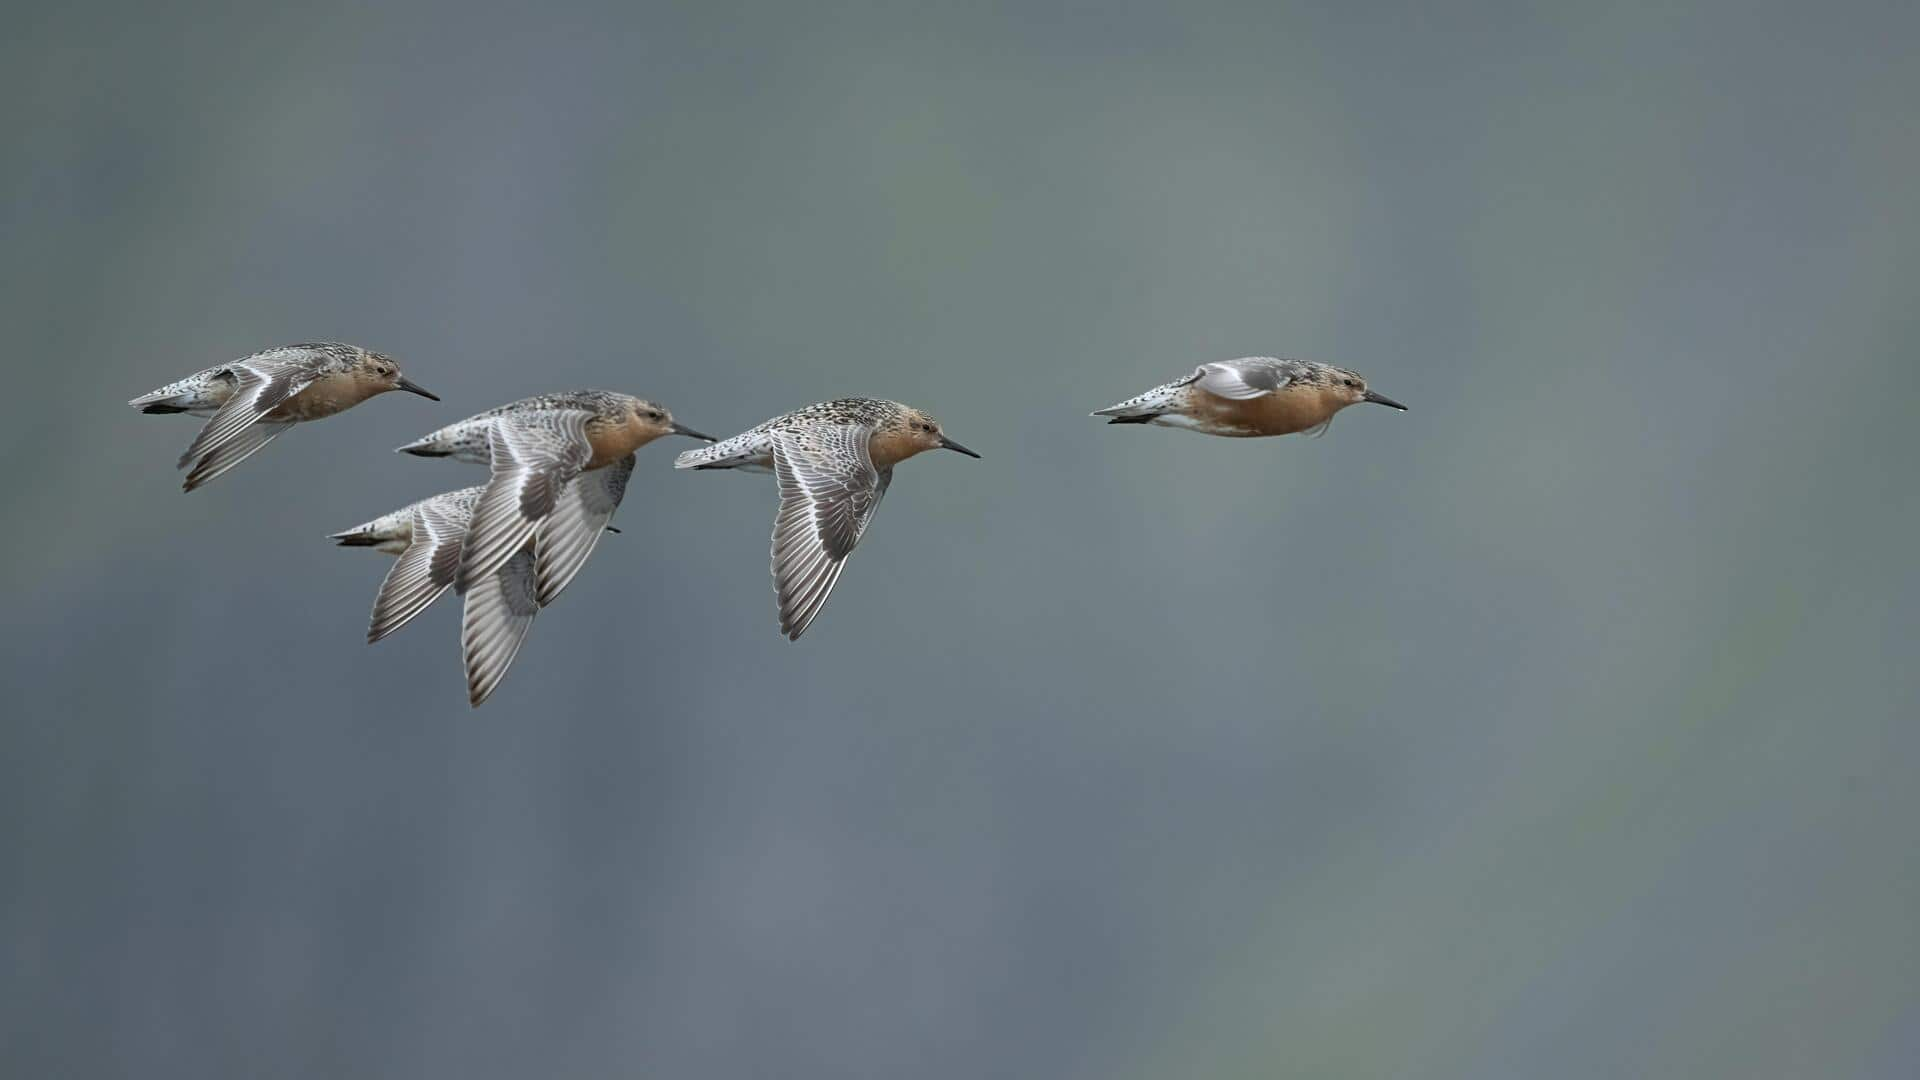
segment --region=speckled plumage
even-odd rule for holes
[[[865,398],[848,398],[822,402],[776,417],[715,445],[681,453],[674,463],[679,469],[737,469],[775,472],[781,497],[771,541],[771,564],[782,633],[796,641],[816,617],[838,581],[848,556],[863,536],[899,462],[928,449],[947,448],[975,457],[980,456],[947,438],[934,418],[897,402]]]
[[[286,365],[299,369],[310,377],[347,372],[368,357],[377,355],[359,347],[337,342],[320,342],[289,345],[266,349],[232,362],[205,369],[132,400],[128,403],[148,413],[186,412],[198,416],[210,416],[232,396],[236,383],[234,367],[247,364]]]
[[[443,507],[457,515],[463,523],[471,514],[472,508],[484,489],[483,484],[422,499],[347,530],[328,536],[343,546],[373,547],[386,554],[397,555],[402,554],[412,542],[414,511],[424,507]]]
[[[590,413],[601,425],[619,420],[631,409],[656,409],[664,413],[666,409],[648,400],[612,391],[590,389],[533,396],[493,408],[441,428],[398,448],[398,452],[427,457],[451,457],[457,460],[485,464],[490,461],[487,434],[495,420],[520,414],[547,411],[572,410]]]
[[[400,448],[405,453],[489,462],[492,477],[473,507],[454,582],[464,594],[484,582],[524,551],[532,551],[536,601],[543,606],[551,603],[580,570],[621,501],[639,447],[663,435],[676,433],[712,440],[678,423],[664,407],[642,398],[601,390],[584,390],[527,398],[475,415]],[[502,604],[515,593],[495,598]]]
[[[367,546],[399,556],[381,584],[370,619],[367,640],[372,644],[397,631],[432,604],[454,584],[467,525],[485,486],[476,486],[429,497],[331,537],[345,546]],[[468,592],[462,618],[462,643],[471,705],[478,706],[492,693],[506,673],[529,632],[539,606],[533,594],[532,552],[530,546],[503,563],[486,582]]]
[[[685,451],[677,456],[674,464],[676,469],[737,469],[745,471],[772,472],[774,433],[795,430],[815,425],[848,425],[880,430],[910,422],[908,418],[918,412],[898,402],[856,397],[821,402],[772,418],[741,433],[708,446]]]
[[[431,496],[330,537],[342,545],[369,547],[398,557],[381,584],[370,618],[367,640],[374,643],[402,628],[454,585],[471,516],[486,488],[482,485]],[[525,545],[465,594],[462,619],[462,649],[471,704],[477,707],[489,697],[511,666],[541,606],[535,541]],[[615,466],[577,478],[573,483],[601,490],[616,484],[623,489],[629,470]],[[602,518],[599,531],[615,531]],[[612,491],[611,502],[618,503],[619,491]]]
[[[331,537],[343,546],[366,546],[398,557],[379,588],[369,622],[368,643],[376,642],[400,629],[439,598],[453,583],[463,539],[472,511],[484,488],[476,486],[423,499]]]
[[[1192,373],[1092,414],[1115,424],[1148,424],[1182,428],[1231,437],[1253,437],[1324,431],[1337,411],[1365,400],[1405,411],[1405,406],[1369,390],[1364,379],[1350,370],[1317,362],[1265,357],[1249,357],[1200,365]]]
[[[437,397],[406,378],[390,356],[335,341],[277,347],[201,371],[131,400],[128,404],[148,414],[185,413],[210,419],[177,463],[180,468],[194,465],[182,486],[189,492],[219,476],[261,449],[293,425],[334,415],[378,394],[398,388],[438,401]]]

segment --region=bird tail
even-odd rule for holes
[[[470,419],[441,428],[397,448],[396,452],[430,458],[448,458],[482,464],[489,463],[488,434],[491,424]]]
[[[336,541],[339,546],[350,547],[360,546],[365,547],[379,546],[381,539],[369,533],[354,531],[330,534],[329,539]]]
[[[1149,402],[1144,394],[1142,397],[1129,400],[1091,413],[1092,416],[1108,418],[1109,424],[1140,424],[1149,423],[1166,410],[1166,402]]]
[[[682,452],[675,457],[674,465],[675,469],[752,469],[766,453],[764,447],[758,447],[748,433]]]
[[[719,462],[723,456],[718,452],[723,444],[713,444],[692,449],[679,453],[674,460],[674,469],[692,469],[720,467]]]
[[[172,413],[186,411],[184,406],[174,403],[179,391],[177,385],[163,387],[131,399],[127,404],[146,413]]]
[[[129,400],[128,405],[148,414],[164,414],[196,412],[206,415],[217,409],[230,393],[229,383],[200,373],[164,386]]]
[[[411,536],[411,506],[409,506],[328,536],[341,547],[384,547],[395,551],[404,549]]]
[[[396,452],[425,457],[444,457],[453,454],[453,448],[439,430],[396,448]]]
[[[1133,423],[1140,424],[1149,423],[1162,414],[1177,410],[1180,405],[1185,386],[1191,382],[1190,378],[1160,386],[1134,397],[1094,412],[1089,415],[1108,418],[1110,423],[1119,424]]]

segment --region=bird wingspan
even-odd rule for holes
[[[291,422],[268,421],[260,420],[242,427],[234,435],[200,458],[183,482],[183,490],[192,491],[231,470],[293,426]]]
[[[873,429],[865,425],[819,425],[775,433],[773,456],[781,499],[771,542],[771,563],[783,633],[796,640],[813,621],[838,580],[846,558],[861,539],[889,483],[892,470],[876,470],[867,448]]]
[[[463,593],[489,576],[529,542],[540,522],[554,510],[560,491],[578,475],[592,454],[585,427],[592,414],[584,410],[529,410],[495,419],[488,431],[492,477],[475,506],[463,551],[457,584]]]
[[[236,383],[233,393],[214,413],[180,458],[176,466],[184,468],[191,462],[208,456],[237,437],[267,414],[310,385],[320,374],[321,357],[313,354],[297,353],[252,357],[227,365],[226,370]]]
[[[371,616],[367,640],[375,643],[401,628],[428,607],[454,583],[458,569],[468,516],[429,501],[415,506],[412,512],[412,540],[407,549],[397,558],[380,587]]]
[[[538,524],[535,534],[536,573],[539,605],[545,606],[553,602],[584,565],[619,506],[635,464],[635,455],[630,454],[607,466],[581,473],[558,491],[552,511]]]
[[[523,549],[510,555],[497,569],[466,592],[462,623],[462,646],[471,705],[478,707],[492,694],[512,664],[539,610],[532,551]]]

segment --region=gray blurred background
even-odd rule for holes
[[[1073,4],[556,6],[28,4],[0,44],[0,311],[10,342],[0,748],[0,1072],[10,1077],[1910,1077],[1920,1070],[1920,815],[1913,410],[1920,394],[1919,14],[1911,4],[1387,7]],[[646,450],[619,524],[485,709],[465,706],[451,602],[374,649],[360,641],[384,558],[330,547],[323,536],[426,494],[479,481],[480,469],[389,452],[421,432],[511,398],[586,385],[644,393],[721,435],[828,396],[891,396],[929,409],[986,459],[934,454],[907,464],[821,622],[796,646],[777,635],[765,560],[775,494],[765,477],[673,473],[671,442]],[[320,337],[391,351],[443,404],[396,394],[303,430],[191,497],[171,465],[199,422],[134,414],[126,398],[266,345]],[[1270,352],[1350,365],[1413,410],[1353,409],[1324,438],[1242,441],[1101,425],[1084,414],[1211,359]]]

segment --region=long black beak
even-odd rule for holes
[[[437,402],[441,400],[438,396],[427,390],[404,376],[400,376],[396,383],[397,388],[429,399]]]
[[[673,433],[692,437],[710,443],[714,443],[718,441],[715,437],[696,431],[676,421],[671,424],[670,429]]]
[[[1383,405],[1401,411],[1408,411],[1408,407],[1390,398],[1369,390],[1363,394],[1363,400],[1372,403]]]
[[[943,435],[940,440],[940,447],[952,450],[977,459],[982,456],[977,453]]]

